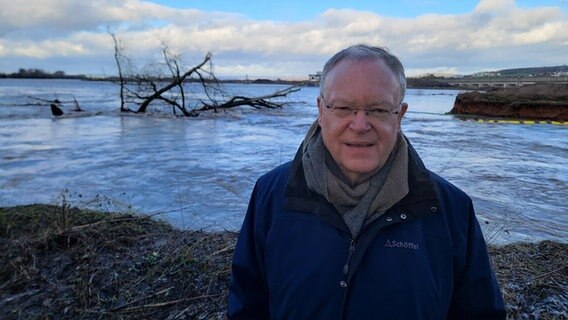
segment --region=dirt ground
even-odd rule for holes
[[[558,122],[564,123],[568,122],[568,84],[549,84],[543,83],[519,87],[503,88],[490,88],[485,91],[472,91],[459,93],[456,97],[453,108],[449,113],[467,118],[476,117],[499,119],[514,119],[538,121],[543,123]]]
[[[162,222],[146,217],[127,214],[115,214],[76,209],[66,206],[32,205],[6,208],[0,208],[0,319],[224,319],[227,292],[230,275],[230,262],[237,234],[233,232],[210,232],[177,230]],[[568,244],[544,241],[539,243],[522,243],[488,248],[507,304],[508,319],[568,319]]]

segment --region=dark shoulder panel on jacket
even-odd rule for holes
[[[292,163],[291,161],[280,165],[269,171],[261,176],[258,180],[257,184],[264,190],[268,189],[272,189],[277,186],[280,188],[284,188],[286,184],[289,177]]]
[[[470,197],[461,189],[445,179],[439,175],[431,171],[429,171],[432,181],[440,188],[440,192],[444,194],[450,194],[454,197],[457,197],[464,200],[470,200]]]

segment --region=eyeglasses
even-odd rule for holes
[[[325,105],[326,109],[330,110],[333,115],[339,118],[348,118],[356,115],[358,111],[363,111],[368,116],[372,119],[379,121],[386,121],[393,115],[399,114],[399,111],[395,111],[393,106],[387,103],[383,103],[374,105],[364,108],[354,108],[349,106],[339,105],[335,106]]]

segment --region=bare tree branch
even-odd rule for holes
[[[110,32],[110,27],[108,31],[112,38],[114,43],[114,55],[115,61],[117,65],[119,78],[120,90],[120,102],[121,100],[120,111],[123,112],[128,110],[125,106],[125,80],[123,74],[122,66],[121,61],[122,51],[119,42],[116,37],[114,33]]]
[[[185,73],[179,77],[175,77],[172,81],[163,87],[159,89],[155,90],[155,92],[146,98],[140,105],[137,111],[139,113],[145,113],[148,106],[154,99],[156,99],[160,97],[174,87],[182,84],[184,80],[196,71],[205,65],[211,58],[212,54],[209,52],[201,63],[195,66]]]
[[[217,112],[221,109],[228,109],[241,106],[250,106],[254,108],[281,108],[285,103],[274,102],[272,99],[283,97],[293,92],[300,90],[300,86],[294,86],[277,91],[271,94],[258,97],[232,96],[228,94],[222,89],[219,81],[213,72],[212,52],[207,53],[200,63],[183,72],[181,67],[179,55],[172,54],[166,44],[162,44],[162,52],[163,62],[146,66],[142,73],[129,71],[129,75],[125,75],[122,61],[127,59],[122,53],[122,49],[116,36],[109,31],[114,41],[115,57],[119,72],[119,82],[121,89],[121,111],[132,111],[125,106],[126,102],[139,104],[136,113],[146,113],[151,104],[159,107],[170,106],[174,115],[179,111],[185,116],[191,117],[198,116],[200,112],[211,110]],[[193,94],[193,99],[188,99],[188,89],[187,84],[191,82],[199,83],[201,92]],[[202,94],[206,97],[202,99],[195,99]],[[192,106],[188,105],[188,101],[192,101]]]
[[[293,86],[277,91],[273,94],[257,97],[253,97],[233,96],[230,100],[223,103],[219,104],[210,105],[203,102],[203,106],[196,111],[204,111],[213,109],[216,113],[218,109],[228,109],[236,107],[241,106],[247,105],[258,109],[263,108],[273,109],[276,108],[281,108],[285,103],[279,103],[273,102],[268,99],[279,97],[284,97],[293,92],[299,91],[301,88],[298,86]]]

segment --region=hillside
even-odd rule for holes
[[[510,69],[506,69],[495,71],[502,76],[550,76],[557,73],[562,72],[568,72],[568,65],[563,65],[561,66],[539,67],[518,68]]]

